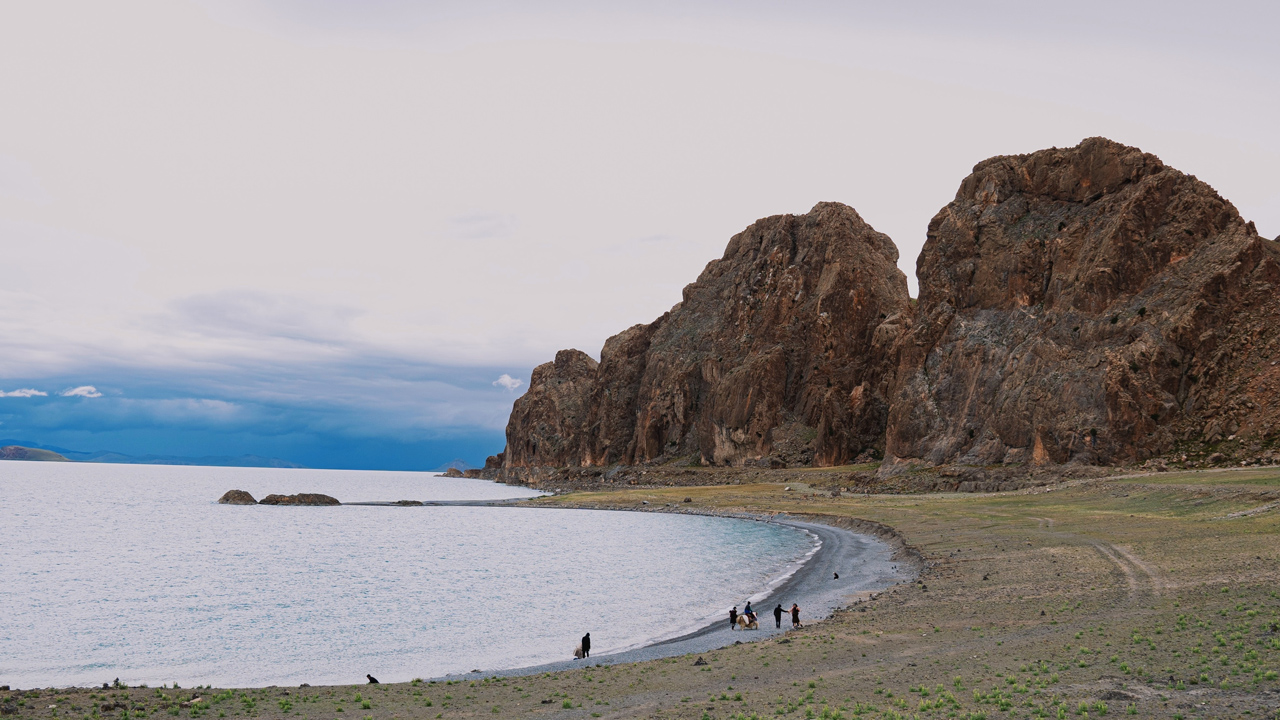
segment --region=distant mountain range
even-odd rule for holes
[[[78,451],[21,440],[0,440],[0,459],[58,461],[64,460],[95,463],[237,467],[302,468],[306,466],[284,460],[253,455],[231,456],[206,456],[196,457],[149,454],[138,456],[103,450],[88,452]]]

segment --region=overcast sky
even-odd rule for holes
[[[804,212],[821,200],[845,201],[898,244],[909,279],[929,221],[978,160],[1105,136],[1139,147],[1212,184],[1269,238],[1280,234],[1280,47],[1277,3],[1028,2],[411,2],[399,0],[220,0],[63,3],[0,3],[0,338],[0,437],[87,450],[172,454],[267,454],[315,466],[432,467],[459,455],[475,463],[498,449],[511,401],[526,389],[530,369],[566,346],[597,355],[606,336],[665,312],[733,234],[761,216]]]

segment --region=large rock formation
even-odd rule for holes
[[[990,159],[976,166],[951,203],[934,216],[917,267],[921,292],[913,328],[902,338],[887,436],[888,457],[930,463],[1108,463],[1138,459],[1172,450],[1176,441],[1206,433],[1219,439],[1237,426],[1203,426],[1216,404],[1277,373],[1268,362],[1272,332],[1258,321],[1277,312],[1276,283],[1280,276],[1275,244],[1265,239],[1207,184],[1164,165],[1157,157],[1096,137],[1074,148]]]
[[[696,282],[685,288],[682,302],[651,324],[633,327],[606,341],[599,364],[578,350],[560,351],[553,362],[535,368],[528,392],[516,402],[508,425],[506,452],[490,461],[506,468],[631,463],[689,455],[709,464],[739,464],[781,452],[792,462],[843,463],[881,441],[889,407],[879,391],[886,355],[910,306],[905,276],[896,267],[898,252],[889,238],[868,226],[851,207],[823,202],[804,216],[776,216],[760,220],[731,239],[722,259],[709,263]]]
[[[580,351],[568,350],[534,371],[529,392],[517,401],[508,426],[506,451],[487,465],[506,468],[624,464],[691,456],[707,464],[780,463],[829,465],[847,462],[868,449],[886,450],[885,473],[909,464],[1116,463],[1170,452],[1180,443],[1267,436],[1280,428],[1280,367],[1276,339],[1280,253],[1209,186],[1136,149],[1096,137],[1076,147],[985,160],[963,181],[955,199],[934,217],[916,267],[921,289],[918,307],[911,306],[893,243],[844,205],[823,202],[806,215],[764,218],[731,240],[722,259],[711,262],[676,307],[653,323],[634,327],[606,341],[599,364]]]

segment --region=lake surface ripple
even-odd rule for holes
[[[594,655],[629,648],[701,626],[795,568],[815,546],[811,535],[761,522],[668,514],[498,507],[285,507],[216,505],[225,490],[244,489],[260,499],[268,493],[322,492],[346,502],[385,500],[479,500],[533,496],[528,489],[421,473],[5,462],[0,464],[0,683],[20,687],[100,684],[118,678],[124,683],[241,686],[360,683],[368,672],[385,682],[462,672],[519,667],[568,658],[581,634],[591,631]]]

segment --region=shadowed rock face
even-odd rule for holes
[[[1073,148],[986,160],[962,183],[956,199],[934,217],[916,267],[921,289],[914,328],[901,341],[886,443],[889,457],[937,463],[1107,463],[1143,458],[1172,449],[1176,440],[1200,435],[1207,405],[1220,400],[1227,386],[1263,371],[1261,358],[1245,359],[1265,344],[1255,331],[1260,313],[1274,316],[1277,250],[1205,183],[1165,166],[1157,157],[1098,137]]]
[[[589,400],[595,387],[598,363],[584,353],[575,349],[558,351],[555,361],[538,366],[531,375],[529,390],[515,402],[506,430],[507,444],[502,456],[507,465],[520,467],[538,465],[566,466],[582,464]]]
[[[606,341],[599,365],[578,350],[560,351],[555,361],[535,368],[528,393],[516,402],[507,430],[508,447],[500,459],[504,467],[595,465],[636,462],[694,453],[706,464],[735,464],[769,455],[782,440],[799,448],[799,462],[843,463],[881,440],[888,409],[880,388],[886,353],[910,312],[906,278],[896,267],[898,252],[889,238],[868,226],[851,207],[823,202],[806,215],[766,217],[732,238],[722,258],[709,264],[695,283],[685,287],[683,301],[652,324],[633,327]]]
[[[507,431],[508,447],[488,467],[572,466],[643,462],[695,453],[706,464],[738,464],[765,457],[793,464],[831,465],[849,461],[866,448],[886,449],[885,473],[905,464],[1116,463],[1169,452],[1181,441],[1215,442],[1232,436],[1263,437],[1280,430],[1280,370],[1279,252],[1209,186],[1138,150],[1096,137],[1076,147],[985,160],[963,181],[955,199],[934,217],[916,267],[922,294],[913,310],[892,242],[843,204],[823,203],[804,216],[776,216],[759,221],[731,240],[722,259],[710,263],[677,306],[653,323],[633,327],[606,342],[599,365],[579,351],[564,351],[534,372],[529,392],[516,402]]]

